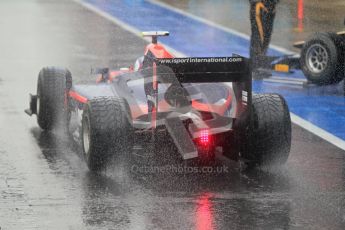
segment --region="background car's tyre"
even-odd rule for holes
[[[133,143],[133,132],[131,115],[128,104],[123,98],[113,97],[97,97],[87,102],[84,108],[82,119],[82,128],[81,132],[82,144],[82,150],[88,166],[91,171],[99,171],[103,169],[111,156],[115,154],[117,155],[131,151]]]
[[[258,166],[278,164],[284,164],[287,160],[290,152],[291,142],[291,121],[288,107],[283,97],[277,94],[253,94],[251,113],[251,119],[247,135],[243,150],[241,152],[241,157],[245,159],[248,162],[249,166]]]
[[[44,67],[39,73],[37,87],[37,121],[40,127],[44,130],[51,130],[56,127],[67,124],[69,114],[68,109],[68,92],[72,85],[72,78],[71,74],[69,70],[64,68],[50,67]]]
[[[308,80],[313,83],[320,85],[332,84],[337,83],[342,80],[343,76],[344,64],[341,60],[343,58],[341,52],[340,48],[338,46],[338,39],[336,35],[331,33],[314,33],[306,42],[301,51],[301,56],[300,61],[302,70]]]

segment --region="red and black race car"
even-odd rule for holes
[[[167,36],[169,32],[145,32],[144,36],[152,36],[152,42],[146,47],[144,56],[137,59],[134,65],[117,71],[112,71],[107,68],[96,69],[91,71],[97,75],[95,83],[90,85],[73,85],[71,72],[65,68],[47,67],[42,69],[38,75],[37,95],[31,95],[30,108],[25,111],[28,115],[36,114],[39,126],[44,130],[52,130],[57,127],[64,127],[79,144],[84,157],[90,170],[95,171],[101,170],[112,156],[122,154],[130,154],[134,143],[146,146],[159,146],[159,142],[165,145],[170,141],[174,145],[178,156],[183,160],[197,159],[204,162],[213,161],[216,150],[235,160],[243,160],[252,166],[276,163],[285,163],[289,155],[291,140],[291,122],[288,108],[284,99],[279,94],[252,94],[250,60],[240,56],[226,57],[212,57],[202,58],[198,57],[176,58],[163,46],[157,43],[158,36]]]

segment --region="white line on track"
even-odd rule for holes
[[[345,150],[345,141],[326,131],[316,126],[310,122],[290,112],[292,122],[319,137],[338,147],[343,150]],[[248,40],[251,38],[248,35],[226,27],[220,25],[202,18],[196,16],[161,2],[159,2],[156,0],[148,0],[152,3],[160,6],[183,15],[216,28],[220,29],[224,31],[238,36]],[[117,19],[111,15],[101,10],[96,7],[81,0],[72,0],[108,20],[121,27],[131,33],[149,42],[150,40],[141,36],[141,31],[124,22]],[[284,53],[289,54],[293,54],[295,53],[284,48],[272,45],[270,47]],[[177,56],[180,57],[185,57],[186,55],[166,45],[165,46],[166,48]]]
[[[324,130],[320,128],[308,121],[292,113],[290,113],[291,118],[292,122],[296,124],[314,134],[340,148],[344,150],[345,150],[345,141]]]

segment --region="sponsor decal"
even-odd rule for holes
[[[198,58],[192,57],[190,58],[181,58],[163,59],[157,59],[157,62],[160,64],[179,64],[198,63],[234,63],[241,62],[245,59],[241,57],[225,57],[213,58],[215,57],[209,58]]]
[[[243,105],[245,105],[246,107],[248,100],[248,92],[246,91],[242,91],[242,101]]]

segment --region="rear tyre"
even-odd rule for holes
[[[329,33],[316,33],[307,40],[301,51],[301,58],[300,58],[302,70],[308,80],[314,84],[323,85],[338,83],[343,77],[344,63],[340,60],[342,59],[341,50],[337,48],[338,43],[338,39],[337,35]]]
[[[287,160],[289,155],[291,144],[291,121],[288,107],[283,97],[277,94],[253,94],[252,104],[251,119],[247,136],[244,147],[241,152],[241,157],[245,159],[248,162],[249,166],[261,166],[277,164],[284,164]]]
[[[44,130],[51,130],[62,125],[66,125],[68,120],[69,113],[68,108],[68,92],[72,85],[72,77],[70,71],[67,69],[55,67],[44,67],[39,73],[37,87],[37,121],[40,127]]]
[[[133,134],[131,113],[130,113],[128,104],[124,99],[116,97],[99,97],[91,100],[85,105],[82,117],[82,128],[81,132],[82,142],[82,149],[88,168],[92,171],[99,171],[103,169],[110,158],[116,153],[117,156],[132,150],[133,142]]]

